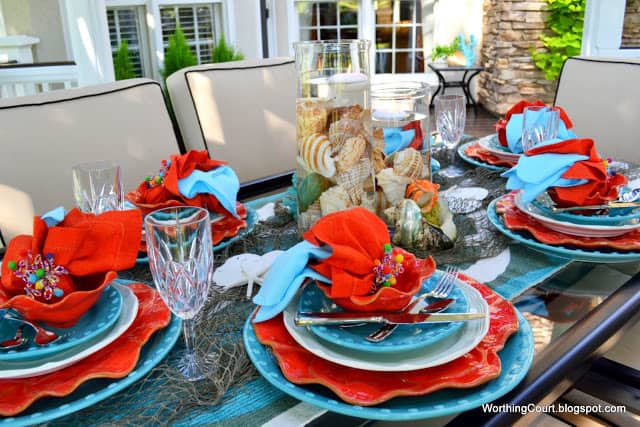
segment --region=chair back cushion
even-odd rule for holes
[[[294,61],[289,58],[266,58],[189,67],[175,73],[168,78],[167,86],[178,123],[187,149],[207,149],[212,158],[228,161],[242,183],[282,174],[295,169],[296,146],[295,141],[295,109],[296,75]]]
[[[132,189],[148,175],[158,171],[161,160],[179,151],[179,146],[160,86],[157,82],[147,79],[132,79],[123,81],[74,89],[55,91],[34,96],[0,100],[0,139],[2,146],[2,155],[0,159],[0,182],[28,194],[34,202],[36,215],[62,205],[69,209],[74,206],[71,169],[77,163],[100,160],[114,160],[120,164],[125,192]]]
[[[640,162],[640,139],[638,135],[640,112],[640,60],[587,57],[572,57],[565,62],[559,80],[554,104],[564,108],[573,122],[575,133],[580,137],[594,139],[597,149],[602,156],[624,161]]]

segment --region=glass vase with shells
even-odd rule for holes
[[[373,158],[374,154],[370,115],[369,42],[364,40],[344,40],[340,41],[311,41],[294,43],[295,57],[298,76],[298,87],[296,105],[297,137],[297,176],[298,226],[300,233],[304,233],[321,217],[330,213],[357,206],[364,206],[375,212],[375,195]]]

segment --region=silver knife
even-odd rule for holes
[[[486,314],[482,313],[445,313],[423,314],[389,313],[355,313],[351,312],[333,313],[325,313],[318,312],[314,313],[298,313],[294,319],[296,326],[329,325],[334,325],[354,323],[363,323],[404,324],[429,323],[437,323],[472,320],[486,318]]]
[[[616,201],[612,201],[605,204],[599,205],[574,206],[562,208],[555,207],[551,207],[552,212],[566,212],[582,210],[595,210],[606,209],[629,208],[636,208],[640,207],[640,202],[628,202]]]

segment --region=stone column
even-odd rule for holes
[[[623,47],[636,48],[640,47],[640,0],[627,0],[626,5],[621,45]]]
[[[548,103],[553,101],[555,90],[555,82],[546,80],[543,72],[536,67],[531,58],[530,48],[541,48],[543,45],[539,37],[545,33],[545,20],[546,14],[543,10],[547,4],[545,0],[484,0],[483,45],[481,51],[481,61],[486,70],[478,76],[478,98],[487,110],[501,116],[514,104],[522,99],[533,100],[540,99]]]

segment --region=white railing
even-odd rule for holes
[[[78,86],[78,70],[76,65],[72,62],[65,62],[63,63],[43,63],[21,64],[23,63],[4,65],[0,66],[0,98],[5,98],[29,95],[60,89],[65,89]]]

